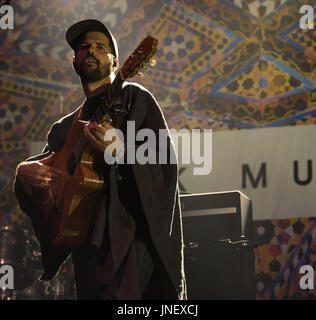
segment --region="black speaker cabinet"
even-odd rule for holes
[[[254,250],[252,232],[252,202],[248,197],[239,191],[222,192],[198,194],[184,194],[180,196],[183,220],[183,227],[185,247],[185,268],[188,292],[188,299],[198,300],[225,299],[255,299],[255,292],[254,283],[255,279],[254,260]]]

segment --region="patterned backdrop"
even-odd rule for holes
[[[0,30],[0,226],[7,226],[13,233],[23,229],[23,235],[27,241],[23,248],[32,263],[25,261],[28,272],[39,263],[38,246],[30,230],[29,222],[17,206],[11,189],[16,165],[30,154],[31,141],[44,141],[51,123],[78,106],[83,97],[79,81],[71,67],[72,52],[64,40],[64,33],[68,26],[83,18],[95,18],[103,20],[111,29],[118,41],[121,63],[144,36],[151,34],[159,40],[156,67],[148,67],[144,79],[134,79],[152,91],[162,108],[170,127],[177,128],[211,128],[215,130],[233,130],[280,126],[314,124],[316,120],[316,30],[300,30],[299,25],[299,8],[304,4],[315,5],[315,0],[150,0],[54,0],[13,0],[14,16],[14,30]],[[256,287],[257,299],[290,299],[315,298],[315,292],[304,292],[298,288],[297,270],[301,264],[309,264],[316,268],[316,218],[263,221],[255,221],[256,259]],[[72,298],[72,289],[63,285],[63,277],[71,274],[71,265],[68,261],[59,276],[50,284],[43,284],[36,280],[36,274],[30,282],[25,281],[13,298],[29,298],[33,295],[46,299]]]

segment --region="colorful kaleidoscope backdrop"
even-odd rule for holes
[[[52,123],[78,106],[83,99],[80,83],[71,66],[72,52],[64,40],[65,29],[73,23],[85,18],[95,18],[104,21],[115,35],[119,46],[121,65],[139,41],[149,33],[159,40],[155,67],[148,66],[143,79],[133,79],[142,84],[152,92],[158,101],[171,128],[227,130],[252,129],[265,127],[316,124],[316,29],[306,30],[299,29],[299,8],[306,3],[315,7],[315,0],[162,0],[88,0],[84,1],[70,0],[14,0],[10,3],[14,9],[14,30],[0,30],[0,226],[6,225],[30,228],[27,219],[19,209],[12,191],[12,186],[16,165],[30,154],[31,142],[44,140]],[[316,268],[316,217],[284,220],[256,221],[254,230],[256,243],[256,299],[316,299],[313,291],[303,291],[298,288],[297,269],[300,264],[309,264]],[[58,279],[47,287],[35,280],[25,283],[22,296],[36,292],[45,292],[42,297],[51,298],[53,291],[60,290],[64,276],[72,270],[66,263]],[[36,242],[28,241],[29,250],[38,251]],[[63,292],[58,293],[59,297],[68,297],[67,288],[63,287]],[[34,258],[33,267],[39,264]]]

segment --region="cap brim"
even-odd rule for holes
[[[98,20],[91,19],[87,19],[76,23],[71,26],[67,31],[65,35],[66,39],[66,40],[70,46],[73,50],[76,50],[77,42],[80,36],[81,35],[89,31],[99,31],[105,34],[109,39],[111,43],[113,51],[115,57],[118,58],[118,51],[116,41],[112,34],[104,24]]]

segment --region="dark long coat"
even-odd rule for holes
[[[180,299],[186,299],[186,291],[184,269],[184,252],[181,212],[179,200],[177,164],[138,164],[131,165],[148,229],[150,236],[163,264],[167,271]],[[110,171],[110,196],[108,212],[109,222],[109,236],[112,254],[114,271],[118,270],[128,251],[136,226],[135,220],[130,213],[127,205],[123,205],[120,195],[121,184],[118,180],[117,167],[112,165]],[[123,105],[128,105],[131,112],[129,120],[135,121],[136,132],[142,128],[151,128],[158,137],[159,129],[168,129],[167,125],[162,112],[156,101],[149,91],[139,85],[125,82],[123,87],[121,99]],[[17,177],[13,188],[18,199],[20,208],[31,218],[35,233],[41,245],[42,261],[44,273],[40,279],[46,281],[51,280],[57,273],[63,263],[71,252],[70,250],[51,246],[42,240],[37,216],[41,214],[35,200],[26,195]],[[75,111],[54,123],[48,134],[46,147],[40,155],[27,159],[27,161],[43,159],[52,152],[58,152],[64,144],[68,131],[71,126]],[[133,295],[125,294],[123,289],[117,293],[118,297],[124,299],[134,299]],[[139,274],[146,274],[146,270],[140,270]],[[171,143],[171,152],[174,152],[172,141]],[[168,143],[172,140],[168,136]],[[143,265],[139,262],[139,269]],[[123,236],[124,242],[120,240]],[[127,190],[125,185],[124,193]]]

